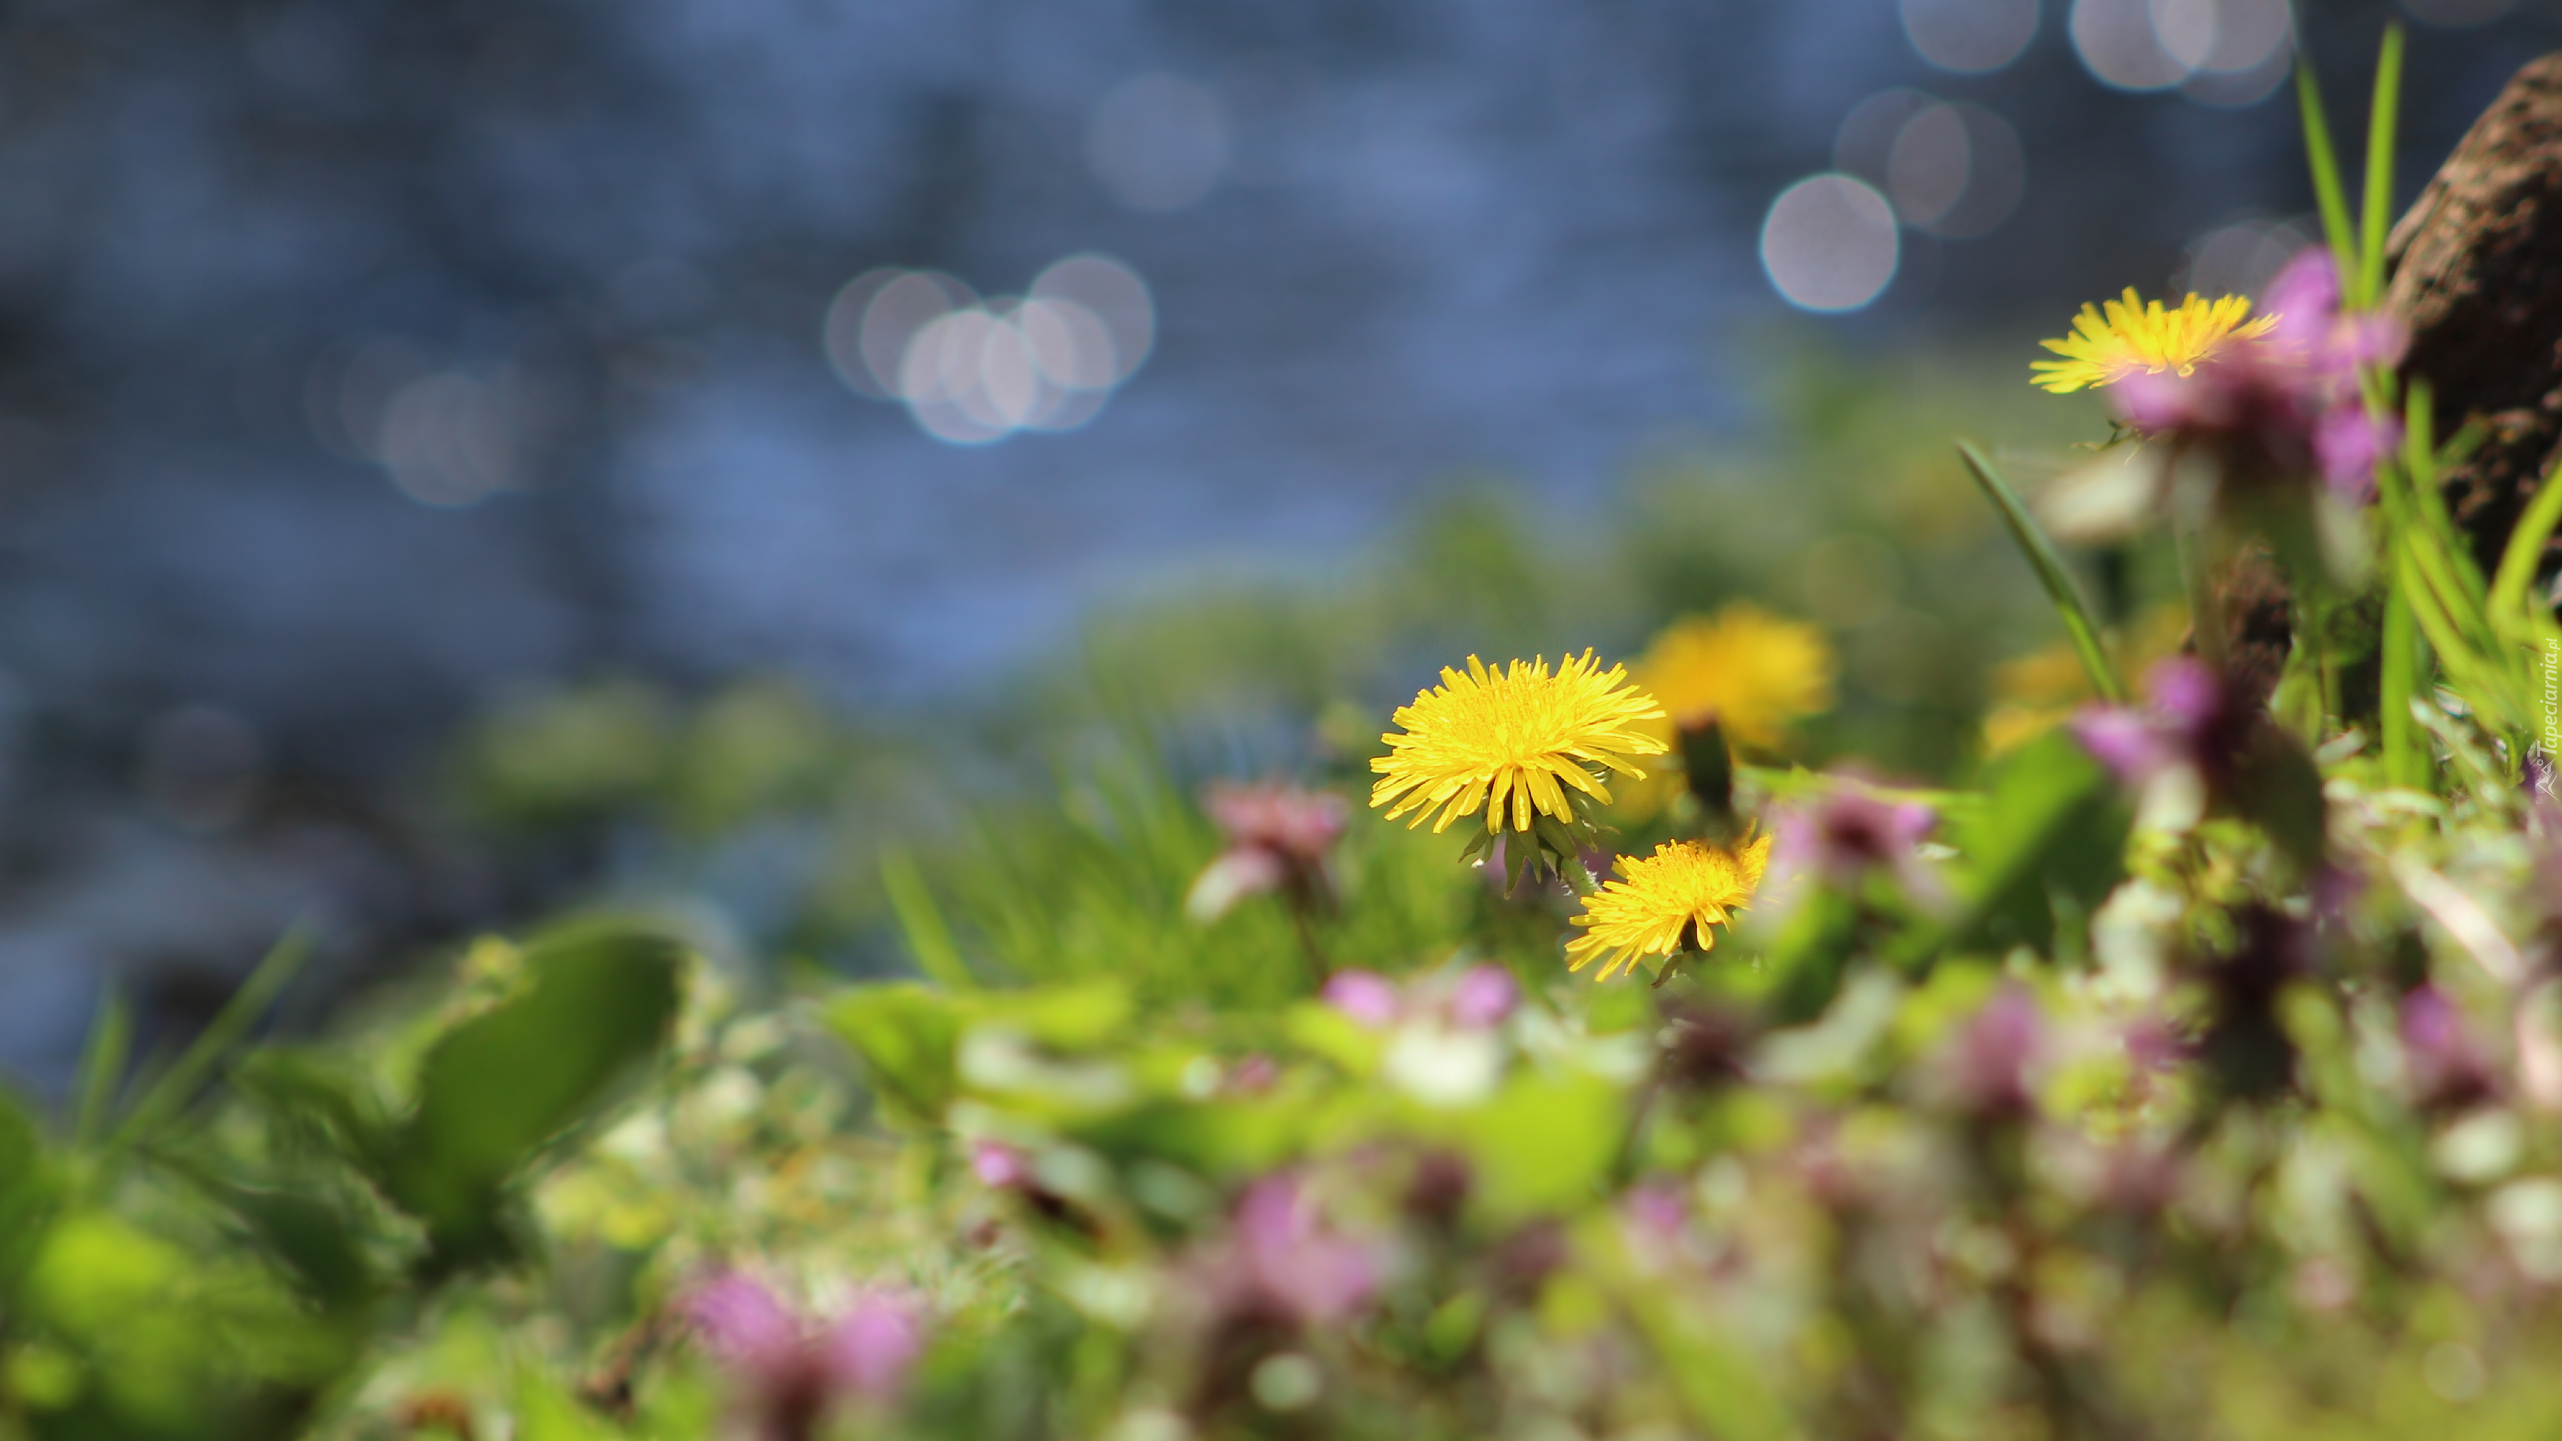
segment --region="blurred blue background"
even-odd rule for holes
[[[110,973],[174,1017],[202,1009],[292,916],[322,916],[348,965],[505,913],[524,887],[417,807],[415,778],[462,719],[531,683],[609,672],[688,686],[779,670],[854,715],[895,716],[995,686],[1069,640],[1089,606],[1199,574],[1317,576],[1463,473],[1503,477],[1530,512],[1569,528],[1649,458],[1755,431],[1773,357],[1815,350],[2017,352],[2120,286],[2249,289],[2303,236],[2309,203],[2287,75],[2301,31],[2324,74],[2361,78],[2388,19],[2415,24],[2400,195],[2405,201],[2517,65],[2562,38],[2553,2],[2190,0],[1489,0],[871,5],[810,0],[23,0],[0,19],[0,1064],[56,1075]],[[2344,79],[2331,97],[2343,131],[2364,116]]]

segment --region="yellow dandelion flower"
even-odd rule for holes
[[[1585,900],[1585,911],[1571,922],[1587,931],[1566,946],[1570,971],[1579,971],[1597,959],[1602,962],[1598,981],[1633,970],[1643,956],[1671,956],[1690,939],[1701,951],[1712,948],[1711,926],[1726,922],[1751,899],[1766,870],[1771,838],[1763,835],[1731,849],[1698,841],[1669,841],[1644,858],[1621,857],[1616,864],[1617,876]]]
[[[2032,362],[2033,383],[2058,394],[2112,383],[2134,372],[2192,374],[2197,365],[2215,360],[2231,345],[2264,336],[2278,319],[2273,314],[2248,319],[2252,303],[2247,296],[2227,296],[2210,302],[2190,293],[2176,309],[2167,309],[2159,299],[2145,304],[2130,286],[2121,299],[2105,302],[2105,310],[2086,303],[2070,336],[2040,342],[2064,359]]]
[[[1534,811],[1567,823],[1576,819],[1567,787],[1607,804],[1611,796],[1593,767],[1640,779],[1645,773],[1628,758],[1664,752],[1665,743],[1641,730],[1640,723],[1663,714],[1653,697],[1629,684],[1624,665],[1602,669],[1590,651],[1564,659],[1552,674],[1542,658],[1491,671],[1472,654],[1466,675],[1445,666],[1442,685],[1425,690],[1392,718],[1401,731],[1382,735],[1391,753],[1370,762],[1382,778],[1374,784],[1372,807],[1390,805],[1388,820],[1415,811],[1414,826],[1439,807],[1435,833],[1484,806],[1489,834],[1505,829],[1532,831]]]

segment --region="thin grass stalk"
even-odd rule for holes
[[[2362,225],[2359,240],[2359,262],[2352,301],[2360,308],[2372,308],[2380,302],[2383,293],[2386,239],[2389,232],[2395,146],[2404,46],[2403,28],[2397,23],[2387,27],[2378,62],[2365,165]]]
[[[2357,274],[2354,235],[2328,127],[2309,57],[2299,47],[2297,71],[2298,98],[2308,162],[2326,237],[2345,277]]]
[[[103,998],[78,1063],[73,1133],[75,1145],[85,1147],[102,1134],[123,1079],[131,1045],[133,1016],[121,992],[110,987]]]
[[[1958,447],[1961,459],[2007,525],[2014,540],[2036,574],[2067,631],[2076,652],[2098,695],[2109,703],[2123,703],[2128,693],[2107,655],[2089,607],[2072,576],[2049,539],[2012,488],[1974,447],[1961,441]]]
[[[241,986],[167,1071],[151,1082],[107,1140],[106,1149],[112,1152],[137,1142],[182,1110],[261,1018],[310,957],[313,947],[310,929],[299,923],[281,938]]]
[[[2562,525],[2562,466],[2548,468],[2531,503],[2511,533],[2491,585],[2488,604],[2495,621],[2523,614],[2527,609],[2527,595],[2541,557],[2557,525]]]
[[[978,989],[977,982],[955,944],[949,927],[916,861],[905,849],[893,847],[884,851],[878,863],[883,884],[908,947],[924,974],[947,989],[962,993]]]
[[[2380,739],[2388,785],[2414,789],[2425,788],[2427,777],[2426,752],[2421,748],[2410,706],[2418,684],[2417,628],[2408,591],[2395,576],[2389,587],[2381,636]]]

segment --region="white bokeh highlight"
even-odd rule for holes
[[[2117,89],[2140,92],[2176,89],[2199,103],[2222,106],[2253,105],[2273,92],[2284,77],[2293,54],[2292,16],[2287,0],[2075,0],[2068,28],[2077,56],[2096,79]]]
[[[1858,177],[1829,172],[1801,180],[1780,194],[1770,208],[1761,233],[1760,252],[1764,268],[1777,292],[1791,304],[1810,311],[1834,313],[1858,309],[1874,301],[1893,279],[1901,256],[1896,214],[1885,196]]]
[[[1943,70],[1961,74],[1980,74],[2002,69],[2015,61],[2035,38],[2039,17],[2039,0],[1899,0],[1899,13],[1907,38],[1921,58]]]
[[[937,272],[890,268],[866,272],[842,286],[826,317],[823,338],[830,364],[848,388],[869,398],[903,403],[924,432],[951,445],[987,445],[1024,431],[1067,431],[1091,421],[1153,350],[1155,311],[1147,287],[1131,268],[1107,256],[1089,253],[1067,257],[1044,270],[1024,296],[981,299],[964,282]]]
[[[1921,91],[1898,88],[1873,94],[1851,110],[1837,133],[1834,151],[1835,170],[1871,183],[1889,198],[1901,224],[1946,239],[1974,238],[1994,231],[2016,211],[2027,186],[2024,151],[2015,128],[1994,111],[1970,103],[1941,101]]]

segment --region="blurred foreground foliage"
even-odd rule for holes
[[[1462,492],[1326,587],[1221,585],[1106,616],[1064,664],[924,735],[862,729],[785,684],[756,681],[695,701],[615,681],[509,704],[456,746],[448,787],[534,874],[598,874],[597,914],[465,951],[308,1043],[246,1043],[295,956],[290,943],[187,1054],[134,1068],[113,1009],[62,1115],[0,1099],[0,1438],[662,1438],[1713,1437],[2531,1436],[2562,1425],[2562,1007],[2562,835],[2451,691],[2426,707],[2432,777],[2393,785],[2355,728],[2305,736],[2238,766],[2230,799],[2120,781],[2072,735],[2017,724],[1989,759],[1977,740],[1994,665],[2053,642],[2053,617],[1939,435],[1954,400],[1907,379],[1808,372],[1782,394],[1802,439],[1765,455],[1665,462],[1600,535],[1528,520],[1487,492]],[[1835,709],[1723,777],[1717,802],[1758,821],[1892,802],[1935,820],[1930,842],[1802,866],[1678,973],[1597,986],[1562,971],[1567,891],[1455,863],[1460,838],[1385,824],[1356,805],[1385,710],[1458,655],[1635,649],[1663,623],[1744,597],[1817,620],[1844,657]],[[1296,890],[1203,900],[1204,873],[1238,848],[1195,787],[1279,773],[1356,800]],[[2139,545],[2092,568],[2113,644],[2134,655],[2170,567]],[[1622,851],[1703,826],[1707,786],[1617,823]],[[2024,702],[2069,711],[2071,690],[2044,672]]]

